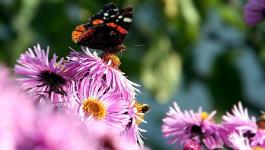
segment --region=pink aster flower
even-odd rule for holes
[[[100,121],[106,123],[113,130],[117,130],[121,132],[124,130],[129,121],[129,117],[126,113],[128,109],[129,102],[122,99],[122,98],[119,92],[111,90],[110,88],[103,86],[101,81],[87,78],[85,78],[75,83],[74,82],[71,89],[72,93],[70,100],[67,104],[70,112],[75,114],[80,117],[82,121],[86,122],[95,121]]]
[[[1,78],[0,83],[0,91],[3,90],[5,90],[5,88],[10,86],[11,82],[10,75],[11,77],[10,70],[4,65],[0,64],[0,71],[1,69],[0,74],[0,80]]]
[[[34,108],[30,102],[27,100],[32,98],[30,97],[29,97],[22,91],[17,87],[16,88],[14,81],[10,80],[10,75],[8,69],[2,66],[0,66],[0,79],[1,77],[0,84],[0,111],[1,109],[0,118],[0,149],[3,150],[11,150],[15,148],[16,141],[15,138],[17,134],[17,132],[19,128],[23,128],[27,129],[33,122],[34,114]]]
[[[38,112],[34,120],[35,122],[29,126],[29,130],[25,130],[25,127],[17,131],[19,135],[16,140],[16,149],[23,150],[96,150],[96,145],[93,140],[95,139],[87,134],[86,129],[79,121],[73,118],[69,118],[64,115],[59,113],[45,112]]]
[[[113,54],[105,54],[101,56],[101,58],[97,56],[97,52],[92,54],[89,50],[90,49],[83,49],[83,53],[81,52],[72,51],[69,57],[69,61],[66,65],[72,72],[76,74],[76,78],[78,79],[86,77],[87,78],[92,78],[99,79],[104,83],[102,83],[104,86],[112,88],[114,90],[120,92],[124,100],[133,100],[135,96],[136,92],[140,91],[135,87],[140,85],[138,85],[129,80],[125,77],[123,72],[121,72],[118,68],[120,64],[120,61],[118,57]]]
[[[126,131],[124,133],[125,136],[129,138],[127,139],[132,143],[136,145],[138,144],[142,149],[144,145],[144,141],[143,143],[141,132],[146,132],[146,130],[140,128],[139,126],[142,122],[146,123],[146,121],[144,121],[144,116],[149,110],[149,106],[146,104],[141,104],[139,103],[135,100],[134,100],[130,102],[130,106],[128,112],[129,117],[130,115],[130,122],[128,123]]]
[[[235,150],[264,150],[265,148],[264,146],[259,146],[257,145],[253,147],[254,146],[250,146],[250,142],[248,138],[244,136],[242,132],[234,132],[228,136],[228,139],[232,145],[232,148]]]
[[[265,0],[249,0],[247,4],[245,5],[244,9],[245,19],[246,23],[252,26],[257,25],[255,24],[259,23],[265,19]]]
[[[186,142],[183,147],[183,150],[202,150],[201,142],[200,144],[198,141],[194,140],[190,140]]]
[[[234,107],[231,112],[232,113],[228,112],[223,117],[222,132],[221,132],[223,140],[228,147],[234,147],[228,139],[228,136],[234,132],[239,133],[237,132],[242,132],[243,137],[248,138],[251,147],[256,147],[258,146],[265,147],[265,127],[261,123],[262,120],[256,121],[256,119],[254,116],[250,117],[246,108],[245,110],[240,102],[239,103],[239,104],[234,106]]]
[[[214,116],[216,112],[214,110],[209,116],[206,112],[202,112],[202,111],[201,107],[197,113],[196,113],[191,110],[182,112],[176,102],[174,102],[174,107],[170,107],[170,109],[166,116],[163,120],[162,131],[164,136],[166,137],[170,137],[169,144],[176,143],[176,142],[182,146],[184,145],[191,140],[201,144],[202,147],[202,145],[206,146],[209,150],[215,149],[222,148],[223,143],[218,132],[217,132],[219,129],[219,125],[215,124],[213,120],[213,116]]]
[[[235,132],[233,133],[228,136],[228,139],[232,145],[233,149],[236,150],[252,150],[249,144],[249,140],[243,136],[243,134],[241,132],[237,133]]]
[[[130,150],[137,150],[137,145],[135,145],[129,142],[126,136],[121,136],[119,132],[117,132],[114,130],[110,130],[108,126],[105,123],[101,122],[90,122],[87,124],[88,126],[89,135],[93,137],[93,142],[95,143],[96,147],[96,149],[94,150],[125,150],[123,149]]]
[[[3,150],[71,150],[85,150],[96,150],[96,145],[94,146],[93,142],[89,142],[94,138],[86,135],[86,128],[79,121],[59,113],[55,114],[50,110],[43,111],[37,110],[35,106],[28,100],[33,98],[30,97],[24,92],[19,89],[12,80],[0,73],[0,77],[5,77],[1,80],[5,80],[5,84],[0,83],[0,111],[1,109],[0,118],[0,149]]]
[[[52,103],[56,104],[60,102],[63,102],[63,98],[66,94],[67,86],[67,82],[69,78],[69,74],[63,64],[63,58],[57,62],[57,57],[54,53],[51,60],[49,60],[49,47],[46,51],[40,47],[39,43],[38,45],[33,47],[33,49],[29,48],[27,52],[21,55],[17,62],[19,63],[15,67],[15,72],[18,76],[18,80],[22,83],[23,88],[33,95],[39,97],[43,97],[51,100]]]
[[[33,98],[29,96],[17,86],[13,80],[9,78],[10,74],[8,74],[7,68],[0,67],[1,71],[0,75],[1,79],[0,86],[0,111],[1,109],[0,118],[0,149],[3,150],[59,150],[74,150],[72,149],[81,150],[96,150],[93,143],[90,143],[91,139],[85,134],[86,129],[79,121],[59,113],[55,114],[52,110],[48,109],[41,109],[44,111],[37,110],[31,101],[28,101]]]

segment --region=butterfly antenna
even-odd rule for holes
[[[131,44],[131,46],[136,47],[149,47],[149,44]]]

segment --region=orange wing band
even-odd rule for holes
[[[117,29],[121,34],[128,34],[128,31],[120,26],[118,26]]]
[[[107,22],[107,26],[114,28],[117,28],[118,25],[112,22],[108,23]]]
[[[72,39],[74,43],[77,43],[85,30],[85,27],[83,25],[79,25],[79,27],[78,25],[72,33]]]
[[[128,31],[120,26],[119,27],[116,23],[110,22],[111,23],[107,23],[106,25],[113,28],[117,29],[121,34],[128,34]]]
[[[95,25],[101,24],[104,23],[104,20],[100,19],[97,19],[93,21],[92,24]]]

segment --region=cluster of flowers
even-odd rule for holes
[[[120,61],[116,55],[105,53],[98,57],[96,52],[92,53],[86,48],[82,48],[83,52],[72,51],[65,61],[62,57],[58,62],[55,54],[49,60],[49,49],[45,50],[38,45],[30,49],[20,56],[15,67],[15,72],[20,86],[15,85],[14,81],[8,78],[7,70],[1,66],[0,97],[0,107],[1,111],[0,118],[0,150],[13,150],[39,149],[58,149],[115,150],[131,149],[135,150],[144,148],[141,133],[146,131],[138,127],[144,120],[144,115],[148,110],[148,105],[139,103],[135,99],[136,93],[140,92],[135,86],[139,86],[127,79],[119,69]],[[19,89],[22,87],[23,91]]]
[[[170,107],[170,109],[166,116],[163,120],[162,132],[165,137],[169,137],[169,144],[177,143],[177,146],[181,146],[185,150],[201,150],[205,147],[210,150],[222,149],[224,147],[229,148],[235,150],[265,150],[265,114],[263,114],[261,118],[257,120],[254,116],[249,116],[246,108],[243,108],[242,104],[239,101],[239,104],[234,106],[234,107],[231,111],[226,113],[222,118],[223,122],[220,124],[215,123],[213,118],[216,113],[216,111],[211,112],[210,114],[203,112],[201,108],[196,112],[189,110],[181,111],[177,103],[174,103],[174,107]]]
[[[251,26],[253,26],[261,22],[265,19],[265,0],[249,0],[248,3],[247,2],[244,9],[245,19],[246,23]]]

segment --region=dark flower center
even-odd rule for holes
[[[66,84],[67,81],[61,76],[53,72],[48,71],[44,71],[39,74],[39,81],[42,82],[42,85],[40,85],[40,87],[43,86],[47,86],[48,87],[47,91],[44,92],[48,92],[50,95],[52,91],[53,92],[54,92],[58,94],[66,95],[65,91],[63,90],[62,86]]]
[[[114,144],[112,139],[110,138],[112,137],[107,136],[105,137],[103,137],[101,143],[102,149],[109,150],[116,150],[116,148]]]
[[[198,136],[202,137],[203,135],[203,133],[201,127],[196,125],[193,125],[191,128],[192,137]]]
[[[250,141],[255,135],[255,133],[250,132],[252,131],[248,131],[244,133],[243,132],[243,136],[249,139]]]

